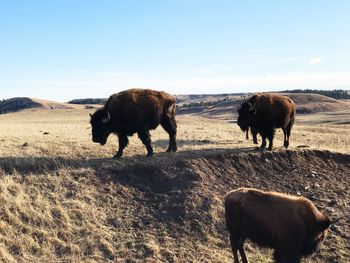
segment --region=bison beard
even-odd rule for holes
[[[247,238],[261,246],[275,249],[274,256],[277,263],[299,263],[302,256],[306,256],[312,254],[325,239],[330,222],[328,217],[317,210],[310,200],[302,197],[298,197],[274,192],[266,192],[251,188],[240,188],[227,194],[225,200],[225,212],[227,228],[230,234],[230,238],[234,259],[234,263],[239,263],[238,250],[244,263],[248,262],[244,249],[244,243]]]
[[[92,136],[92,141],[104,145],[108,137],[111,133],[117,134],[119,141],[119,148],[114,158],[121,158],[124,149],[128,143],[128,137],[136,133],[147,149],[147,156],[153,156],[153,149],[151,145],[150,130],[154,129],[160,124],[169,135],[169,146],[166,152],[174,152],[177,150],[176,141],[176,133],[177,127],[175,119],[175,98],[167,93],[151,90],[135,89],[131,89],[112,95],[107,101],[104,107],[98,110],[91,116]]]
[[[238,112],[239,114],[237,122],[242,131],[247,133],[250,127],[252,131],[253,137],[258,133],[262,136],[262,143],[260,148],[264,149],[266,146],[266,139],[270,140],[268,149],[271,150],[273,146],[273,141],[276,128],[282,128],[284,135],[284,147],[288,148],[291,131],[294,123],[296,110],[294,102],[289,97],[273,94],[260,94],[253,96],[243,103]],[[257,142],[254,138],[254,143],[258,143]]]

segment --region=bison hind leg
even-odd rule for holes
[[[284,135],[284,144],[283,144],[285,148],[288,148],[289,144],[289,135],[287,133],[287,129],[286,128],[282,128]]]
[[[253,139],[253,142],[254,144],[258,144],[257,136],[259,132],[258,131],[256,128],[251,126],[250,128]],[[247,140],[248,138],[248,131],[247,133]]]
[[[240,246],[239,248],[240,256],[241,254],[242,263],[249,263],[244,250],[244,241],[243,241]]]
[[[165,116],[162,121],[161,124],[161,125],[164,129],[169,135],[169,145],[166,151],[167,152],[176,152],[177,150],[176,140],[177,126],[174,117],[169,116]]]
[[[269,132],[268,136],[269,144],[268,150],[271,151],[273,147],[273,142],[275,134],[275,130],[273,129]]]
[[[230,239],[232,251],[234,259],[234,263],[239,263],[238,252],[238,250],[241,256],[242,260],[243,263],[248,263],[245,253],[243,245],[244,245],[244,239],[235,237],[234,236],[233,234],[230,234]]]
[[[284,147],[287,148],[288,148],[289,144],[289,142],[292,126],[293,128],[294,120],[292,119],[291,118],[290,122],[289,122],[285,132],[285,142]]]
[[[138,132],[138,136],[142,142],[146,147],[147,151],[147,156],[150,157],[153,155],[153,149],[151,145],[151,138],[150,133],[148,129],[145,129]]]

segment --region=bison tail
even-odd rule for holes
[[[295,118],[295,111],[291,111],[293,112],[291,113],[289,122],[288,127],[289,132],[292,128],[294,124]]]
[[[175,103],[173,104],[169,107],[169,111],[173,117],[174,114],[175,116],[176,108],[176,104]]]
[[[291,113],[290,118],[292,120],[296,119],[295,118],[295,111],[294,109]]]
[[[167,100],[165,104],[164,105],[164,112],[166,115],[173,116],[175,115],[176,107],[176,105],[175,100]]]
[[[231,231],[230,232],[231,229],[231,211],[228,205],[226,203],[225,206],[225,214],[226,224],[226,228],[230,233]]]
[[[241,208],[242,202],[242,198],[240,193],[236,191],[232,192],[231,192],[226,196],[224,204],[225,208],[226,226],[229,231],[231,231],[232,227],[237,228],[240,224],[240,218],[242,214],[242,206]]]

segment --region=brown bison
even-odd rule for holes
[[[273,146],[273,140],[276,128],[282,128],[284,135],[284,147],[288,148],[290,135],[295,119],[296,108],[294,102],[289,98],[285,96],[274,94],[259,94],[253,96],[243,103],[238,111],[239,115],[237,123],[242,130],[246,132],[250,127],[252,131],[255,130],[255,132],[260,134],[262,138],[262,142],[261,146],[262,149],[266,147],[266,137],[269,141],[269,145],[268,149],[271,150]]]
[[[274,256],[277,263],[296,263],[300,262],[302,256],[306,256],[314,253],[325,238],[327,234],[327,230],[330,225],[330,219],[325,215],[318,211],[311,201],[303,197],[294,196],[273,192],[266,192],[251,188],[240,188],[228,193],[225,199],[225,212],[227,228],[230,234],[230,238],[234,259],[234,263],[239,263],[238,255],[239,250],[243,263],[248,262],[244,249],[244,241],[248,239],[261,246],[275,249]]]
[[[176,141],[176,135],[177,127],[175,119],[175,112],[176,106],[174,97],[164,92],[142,89],[130,89],[110,96],[103,108],[98,110],[91,116],[92,136],[92,141],[104,145],[108,137],[111,133],[117,134],[119,141],[119,148],[114,158],[121,158],[124,149],[128,143],[128,137],[136,133],[146,147],[148,152],[147,156],[152,156],[153,152],[149,130],[155,129],[160,124],[168,132],[170,140],[169,146],[166,152],[174,152],[177,150]]]

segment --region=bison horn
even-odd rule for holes
[[[102,123],[106,124],[107,123],[110,121],[110,114],[108,110],[107,112],[107,117],[103,119],[102,118]]]
[[[92,114],[90,113],[89,112],[90,118],[92,118]]]

